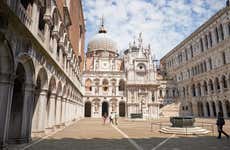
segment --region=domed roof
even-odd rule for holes
[[[97,34],[89,41],[88,46],[88,52],[100,50],[107,51],[115,52],[116,54],[117,49],[117,45],[115,41],[113,41],[107,33],[99,33]]]
[[[104,27],[103,21],[102,19],[102,23],[98,32],[93,38],[89,41],[87,49],[88,49],[88,52],[96,51],[99,50],[112,52],[117,53],[118,48],[117,47],[117,43],[111,38],[107,32]]]

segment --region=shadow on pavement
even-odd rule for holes
[[[124,138],[120,139],[102,139],[100,138],[86,139],[61,138],[63,139],[46,139],[28,148],[27,150],[134,150],[136,149],[128,140]],[[158,148],[156,149],[159,150],[229,150],[230,148],[230,139],[226,139],[226,137],[224,137],[220,140],[215,137],[211,136],[202,136],[198,137],[174,137],[170,139],[165,143]],[[157,138],[151,137],[153,138],[136,138],[138,139],[133,138],[132,140],[134,140],[139,146],[143,148],[143,150],[151,150],[155,147],[160,143],[166,139],[167,138]]]

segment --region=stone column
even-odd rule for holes
[[[47,20],[45,24],[44,33],[45,41],[45,45],[47,49],[51,49],[49,48],[50,46],[50,24],[48,20]]]
[[[39,94],[38,97],[37,103],[36,105],[32,123],[32,132],[44,132],[45,128],[45,125],[44,120],[46,120],[46,115],[47,111],[46,113],[47,97],[47,90],[43,89],[41,89],[40,93],[37,94]]]
[[[226,107],[225,102],[222,102],[223,114],[225,118],[228,118],[228,115]]]
[[[55,124],[55,109],[56,97],[56,93],[51,93],[49,100],[49,108],[48,112],[49,110],[48,123],[48,128],[53,128]]]
[[[229,34],[228,31],[229,33],[228,28],[228,23],[224,23],[223,25],[224,39],[225,39],[229,37]]]
[[[214,101],[216,110],[216,116],[220,110],[219,111],[218,101]]]
[[[62,100],[61,102],[62,98],[60,95],[58,95],[56,101],[56,110],[55,123],[56,127],[60,127],[59,126],[61,123],[61,106]]]
[[[9,74],[4,74],[0,73],[0,93],[1,91],[0,98],[0,149],[2,149],[6,148],[7,144],[6,145],[7,136],[9,135],[7,135],[9,124],[11,108],[12,99],[13,91],[13,84],[14,86],[13,80],[13,76],[12,76]]]
[[[38,10],[37,3],[33,3],[32,16],[32,28],[31,28],[34,33],[37,33],[38,27],[39,18],[39,14]]]
[[[214,113],[213,109],[212,104],[209,100],[208,102],[210,111],[210,117],[214,117]]]
[[[62,109],[61,120],[61,124],[64,125],[65,125],[65,121],[66,117],[65,119],[66,115],[66,99],[68,98],[64,97],[63,96],[62,103]]]
[[[193,110],[193,114],[194,116],[198,116],[198,107],[197,102],[193,102],[192,104],[193,108],[192,106]]]
[[[208,117],[208,113],[206,103],[205,101],[201,102],[203,103],[204,117]]]
[[[25,89],[24,100],[23,107],[22,118],[22,122],[21,137],[20,142],[24,143],[25,142],[30,142],[31,140],[31,133],[32,121],[34,109],[34,105],[35,91],[34,84],[28,84],[27,82]]]

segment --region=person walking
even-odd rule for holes
[[[114,118],[115,121],[115,125],[118,125],[118,116],[116,112]]]
[[[106,122],[108,115],[107,117],[107,113],[104,113],[103,118],[103,122],[104,126]]]
[[[225,125],[225,121],[223,115],[223,113],[222,112],[218,112],[217,122],[216,123],[219,135],[219,136],[216,138],[221,139],[221,133],[223,133],[229,140],[229,135],[225,132],[223,130],[223,126]]]

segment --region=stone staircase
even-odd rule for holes
[[[174,103],[166,105],[161,108],[160,109],[160,117],[166,117],[175,116],[179,116],[179,111],[180,103],[178,102],[176,103]]]

